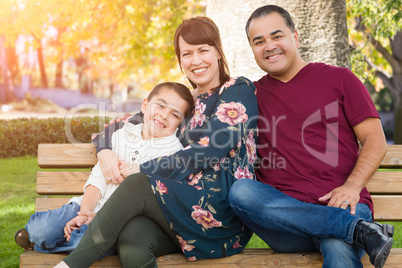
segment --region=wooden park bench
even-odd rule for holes
[[[70,197],[49,197],[60,195],[82,195],[83,187],[90,173],[89,169],[85,171],[76,170],[79,168],[90,168],[96,164],[97,160],[94,145],[89,144],[40,144],[38,150],[38,165],[43,169],[37,173],[37,193],[48,198],[36,198],[36,212],[60,207],[68,201]],[[175,268],[192,266],[201,267],[321,267],[323,258],[320,253],[291,254],[277,253],[269,249],[245,249],[242,253],[227,258],[203,260],[192,262],[188,262],[182,254],[172,254],[158,258],[158,267],[175,267]],[[402,171],[397,169],[402,169],[402,145],[390,145],[387,153],[381,164],[380,168],[388,170],[378,170],[369,184],[368,188],[373,197],[376,221],[402,221]],[[45,254],[32,251],[25,251],[20,257],[20,267],[29,268],[36,267],[40,268],[53,266],[62,260],[65,254]],[[402,248],[392,248],[385,267],[402,267]],[[114,255],[97,262],[91,267],[121,267],[118,256]],[[366,254],[363,260],[364,267],[372,267]],[[68,169],[68,171],[55,171],[50,169]]]

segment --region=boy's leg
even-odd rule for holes
[[[178,252],[181,252],[181,248],[177,244],[177,240],[173,241],[170,236],[165,233],[157,223],[150,219],[144,216],[137,216],[125,225],[119,235],[117,242],[117,247],[120,260],[122,267],[157,267],[156,261],[156,257]]]
[[[29,238],[31,242],[35,243],[34,248],[35,251],[43,252],[47,253],[58,252],[56,248],[62,245],[66,242],[64,235],[64,228],[67,222],[76,216],[80,209],[80,207],[77,203],[73,202],[72,203],[64,205],[60,208],[46,211],[42,212],[38,212],[32,215],[29,220],[25,227],[29,234]]]

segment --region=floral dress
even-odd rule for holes
[[[253,165],[256,160],[256,146],[258,107],[253,83],[242,76],[226,83],[218,90],[212,93],[204,93],[197,97],[194,113],[187,118],[184,125],[178,132],[178,137],[185,148],[172,155],[158,158],[147,162],[140,165],[140,170],[148,176],[152,188],[166,219],[177,238],[185,255],[189,261],[208,258],[218,258],[232,255],[241,252],[251,237],[252,233],[239,219],[231,208],[228,197],[231,186],[237,179],[255,179]]]

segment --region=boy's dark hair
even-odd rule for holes
[[[180,83],[174,82],[164,82],[157,85],[152,89],[147,98],[149,102],[154,96],[159,94],[163,88],[167,88],[172,90],[178,94],[183,100],[185,100],[188,105],[187,109],[184,114],[184,117],[186,117],[192,112],[194,105],[194,99],[188,87]]]
[[[251,15],[248,20],[246,24],[245,31],[246,29],[247,38],[250,39],[249,32],[249,27],[252,20],[267,16],[268,15],[275,12],[282,16],[286,24],[293,34],[295,31],[295,25],[291,16],[284,8],[274,5],[265,5],[255,10]]]

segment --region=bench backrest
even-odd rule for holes
[[[40,144],[38,148],[38,165],[43,169],[37,173],[37,192],[41,195],[81,195],[83,192],[83,187],[90,173],[90,169],[95,165],[97,161],[95,147],[90,143],[81,143],[79,144]],[[367,187],[373,198],[375,214],[375,220],[388,221],[402,221],[402,145],[389,145],[387,153],[380,166]],[[36,201],[36,211],[40,211],[57,208],[66,203],[69,198],[64,197],[58,198],[38,198]],[[50,169],[69,169],[63,171]]]

